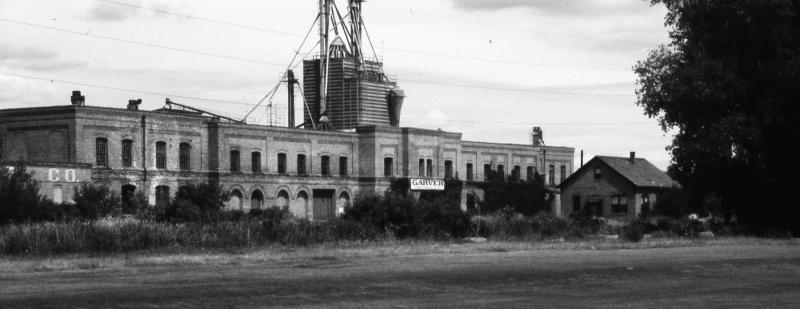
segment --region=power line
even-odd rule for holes
[[[117,1],[105,0],[94,0],[96,1],[116,5],[156,12],[162,14],[176,16],[184,18],[192,19],[224,25],[232,27],[266,32],[289,36],[303,37],[301,34],[294,33],[271,29],[261,27],[235,23],[221,20],[173,12],[164,10],[126,3]]]
[[[421,84],[426,84],[461,88],[478,89],[502,91],[514,92],[529,93],[563,94],[568,95],[586,95],[609,96],[631,96],[635,94],[615,93],[591,92],[563,91],[556,90],[536,89],[508,88],[500,87],[481,86],[479,85],[462,84],[442,82],[407,79],[396,78],[399,81]]]
[[[628,69],[624,69],[600,67],[561,65],[535,63],[506,60],[461,56],[450,54],[436,53],[404,49],[390,48],[383,49],[410,54],[416,54],[437,57],[482,62],[521,65],[538,67],[561,68],[580,70],[609,71],[631,71]],[[233,23],[221,20],[178,13],[152,8],[115,1],[109,0],[94,0],[96,1],[139,9],[147,10],[163,14],[176,16],[239,28],[266,32],[298,37],[304,37],[299,33],[294,33],[275,30],[255,26]],[[589,37],[579,37],[583,39],[597,39]],[[557,33],[547,33],[551,35]]]
[[[8,19],[0,17],[0,21],[37,28],[71,34],[84,37],[94,38],[130,44],[179,52],[213,57],[232,60],[270,65],[283,67],[283,64],[259,60],[218,54],[193,50],[167,46],[144,42],[130,40],[107,36],[91,34],[90,30],[86,32],[75,31],[67,29],[48,26]]]
[[[593,123],[585,122],[553,122],[549,123],[545,122],[520,122],[498,121],[485,121],[475,120],[453,119],[446,119],[446,122],[475,123],[483,123],[497,125],[495,124],[518,125],[523,125],[527,126],[534,125],[561,126],[612,126],[635,125],[653,125],[653,123],[645,122],[597,122]],[[423,117],[413,117],[403,116],[402,119],[431,120]]]

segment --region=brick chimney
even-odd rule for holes
[[[636,154],[633,150],[632,152],[631,150],[629,159],[630,163],[635,163],[636,155]]]
[[[142,103],[142,99],[139,99],[135,100],[129,100],[127,108],[127,110],[134,111],[138,111],[139,109],[139,105]]]
[[[81,92],[77,90],[73,90],[72,93],[71,100],[71,104],[75,106],[84,106],[85,102],[85,96],[81,95]]]

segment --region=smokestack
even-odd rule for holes
[[[295,125],[295,121],[294,116],[295,118],[294,95],[294,85],[299,82],[295,77],[292,70],[288,70],[287,74],[288,92],[288,120],[287,124],[289,128],[293,128]]]
[[[390,125],[394,127],[398,127],[399,125],[402,106],[405,98],[406,97],[403,90],[400,88],[393,88],[389,93],[388,97],[389,111]]]
[[[72,105],[77,106],[84,106],[85,102],[85,96],[81,95],[81,91],[75,90],[76,91],[72,91],[71,102]]]
[[[142,99],[139,99],[135,100],[129,100],[127,107],[127,110],[133,111],[137,111],[139,110],[139,106],[142,102]]]
[[[630,152],[630,157],[629,159],[630,163],[635,163],[636,153],[633,151]]]

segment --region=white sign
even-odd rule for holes
[[[437,179],[410,179],[411,190],[436,190],[441,191],[445,189],[445,181]]]

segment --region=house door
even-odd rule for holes
[[[313,218],[316,220],[324,220],[331,219],[335,217],[335,211],[336,205],[334,199],[335,190],[313,190]]]
[[[586,202],[586,206],[585,206],[591,215],[596,216],[603,216],[603,200],[601,199],[591,199]]]

